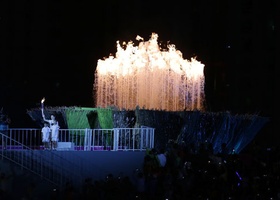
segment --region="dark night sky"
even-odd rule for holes
[[[153,31],[159,34],[159,41],[175,44],[177,49],[181,51],[185,59],[189,59],[194,56],[205,65],[206,92],[207,108],[212,111],[229,110],[235,113],[259,113],[264,116],[274,117],[274,85],[276,49],[276,34],[274,21],[276,17],[276,1],[265,1],[257,3],[251,0],[228,1],[224,0],[205,1],[201,0],[177,1],[166,2],[162,1],[135,0],[125,1],[112,0],[96,1],[76,1],[42,0],[38,1],[22,0],[3,0],[0,5],[0,38],[1,43],[0,70],[1,75],[0,84],[1,93],[0,100],[0,106],[12,119],[11,127],[32,127],[32,121],[26,113],[27,109],[38,107],[41,99],[46,96],[46,106],[74,106],[93,107],[93,90],[94,71],[97,64],[97,60],[116,52],[116,41],[135,41],[135,36],[140,35],[147,41]]]

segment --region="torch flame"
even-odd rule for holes
[[[45,99],[44,97],[41,101],[41,103],[44,103]]]

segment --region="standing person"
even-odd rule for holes
[[[162,147],[159,151],[160,152],[156,155],[158,160],[159,166],[161,169],[164,169],[166,164],[167,159],[166,156],[165,151]]]
[[[58,122],[53,114],[52,116],[51,114],[51,119],[47,120],[44,115],[42,111],[42,116],[44,120],[45,121],[49,123],[50,124],[51,134],[51,145],[52,149],[56,150],[58,144],[59,136],[59,127],[60,129]]]
[[[49,149],[51,148],[50,141],[51,135],[51,131],[50,126],[49,128],[47,121],[46,123],[45,121],[44,126],[41,131],[42,133],[42,142],[44,146],[44,149]]]

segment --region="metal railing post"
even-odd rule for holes
[[[113,151],[117,151],[118,150],[119,136],[119,129],[115,128],[113,130],[114,137],[113,146]]]

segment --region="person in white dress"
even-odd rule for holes
[[[51,114],[51,119],[46,119],[44,114],[42,112],[42,116],[44,121],[49,123],[50,124],[51,134],[51,139],[50,144],[51,142],[51,148],[54,150],[56,150],[58,144],[59,138],[59,127],[60,129],[58,122],[53,114],[52,116]]]
[[[50,144],[51,130],[47,122],[46,123],[45,121],[44,126],[41,131],[42,133],[42,142],[44,146],[44,149],[48,149],[50,148]]]

